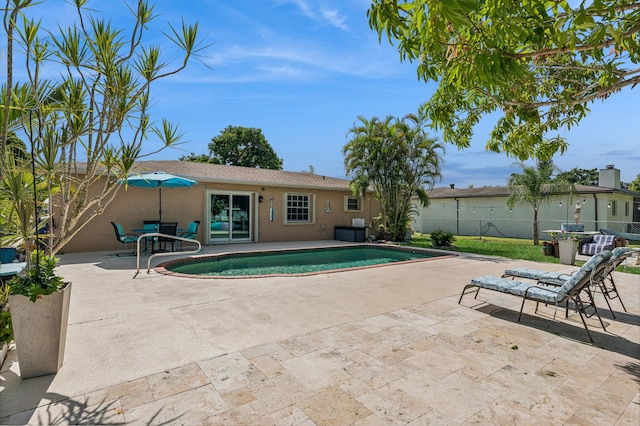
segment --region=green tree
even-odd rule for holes
[[[640,194],[640,172],[636,177],[629,185],[628,189],[632,191],[639,192]]]
[[[229,125],[219,135],[211,139],[212,142],[208,145],[209,149],[209,156],[204,154],[200,155],[191,154],[190,156],[182,157],[179,160],[193,161],[258,168],[281,170],[284,162],[277,155],[262,133],[262,129],[252,128],[248,128]]]
[[[360,116],[357,123],[348,131],[351,138],[343,148],[344,162],[347,174],[351,176],[351,184],[354,194],[363,193],[371,186],[380,206],[380,216],[379,221],[387,238],[397,241],[403,241],[414,210],[412,200],[415,195],[423,206],[429,202],[425,186],[431,188],[441,176],[442,155],[445,149],[437,140],[428,136],[423,116],[408,115],[402,119],[387,116],[384,120],[374,117],[370,120]]]
[[[190,154],[185,156],[182,156],[178,159],[181,161],[189,161],[193,162],[210,163],[217,164],[217,162],[211,157],[206,154],[202,154],[198,155],[192,152]]]
[[[507,207],[512,208],[516,205],[530,205],[533,210],[533,245],[539,245],[538,212],[541,206],[549,202],[553,195],[564,193],[571,193],[575,191],[574,185],[568,180],[560,176],[552,176],[560,170],[550,161],[538,161],[537,167],[533,167],[527,166],[523,163],[518,163],[522,170],[521,174],[513,173],[508,180],[508,185],[510,188],[510,195],[507,200]]]
[[[367,13],[370,27],[378,32],[379,37],[386,35],[390,43],[397,42],[401,61],[416,62],[418,79],[437,82],[438,88],[425,106],[434,128],[443,130],[443,140],[464,148],[469,146],[475,125],[485,116],[499,116],[487,143],[487,149],[496,152],[504,152],[522,161],[529,158],[550,159],[554,153],[566,151],[567,143],[560,135],[550,135],[554,131],[571,128],[587,115],[589,103],[607,97],[625,88],[632,88],[640,82],[640,69],[636,66],[640,60],[640,6],[637,2],[621,0],[552,1],[408,0],[375,0]]]
[[[574,184],[578,184],[592,186],[597,186],[599,179],[599,172],[597,168],[589,169],[574,168],[566,172],[562,172],[558,173],[557,178],[564,179],[568,180]]]
[[[0,134],[4,150],[9,132],[13,130],[24,135],[34,153],[36,173],[29,178],[27,170],[17,182],[34,182],[45,190],[37,190],[36,199],[49,198],[51,211],[56,215],[55,233],[49,234],[48,251],[53,255],[110,203],[121,186],[117,182],[118,178],[126,177],[135,160],[142,155],[149,135],[162,142],[161,149],[177,144],[180,137],[178,128],[165,119],[156,123],[150,118],[151,90],[154,82],[180,72],[201,48],[197,39],[197,25],[182,24],[181,28],[169,27],[167,38],[183,53],[175,65],[164,61],[159,46],[142,44],[143,37],[155,15],[148,1],[136,0],[130,9],[132,13],[131,30],[127,32],[114,28],[109,20],[86,6],[89,0],[74,0],[77,16],[69,26],[49,29],[41,28],[40,22],[29,18],[28,12],[37,6],[46,7],[46,1],[15,0],[6,2],[4,17],[5,34],[11,45],[7,56],[13,57],[13,42],[22,56],[20,63],[24,68],[24,80],[13,84],[9,77],[0,95],[3,101]],[[16,164],[5,156],[1,158],[3,175],[14,168]],[[8,61],[7,77],[13,76],[13,61]],[[24,217],[25,223],[34,223],[33,218]],[[56,76],[46,80],[42,76]]]

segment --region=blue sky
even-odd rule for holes
[[[236,1],[214,0],[151,0],[159,17],[152,24],[154,31],[148,34],[148,42],[162,45],[168,60],[178,58],[155,29],[167,31],[167,24],[179,25],[182,19],[188,22],[199,21],[201,38],[210,45],[201,58],[202,64],[195,61],[183,72],[160,83],[153,89],[153,119],[164,117],[180,125],[185,143],[178,149],[166,150],[150,157],[156,159],[176,159],[192,152],[199,154],[208,153],[208,142],[228,125],[260,128],[276,152],[284,161],[284,170],[303,171],[312,166],[317,174],[344,178],[342,148],[347,141],[347,132],[360,115],[367,117],[401,116],[416,112],[419,105],[428,99],[435,86],[417,80],[414,64],[400,62],[398,51],[384,39],[379,43],[376,33],[369,29],[366,16],[369,0],[250,0]],[[570,144],[568,152],[553,159],[563,171],[576,167],[591,169],[613,164],[621,170],[621,180],[631,182],[640,171],[640,126],[638,122],[638,89],[615,94],[605,102],[592,104],[592,113],[566,135]],[[491,126],[488,120],[476,127],[472,147],[461,151],[449,144],[444,157],[443,178],[437,186],[447,186],[453,182],[458,187],[494,185],[504,185],[509,175],[520,170],[507,155],[486,152],[484,148]],[[123,27],[130,19],[123,1],[108,2],[93,0],[88,5],[114,19],[118,27]],[[47,19],[67,23],[70,11],[62,0],[45,1]],[[158,148],[152,144],[149,151]]]

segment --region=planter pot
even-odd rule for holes
[[[572,265],[575,263],[575,259],[579,242],[568,239],[564,240],[558,240],[559,251],[560,263],[568,265]]]
[[[65,347],[71,288],[71,283],[67,283],[61,291],[45,296],[33,303],[26,296],[14,295],[9,296],[9,305],[11,309],[14,337],[20,370],[22,380],[23,379],[56,373],[62,365]]]

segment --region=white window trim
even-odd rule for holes
[[[363,202],[363,198],[360,196],[356,197],[356,196],[345,195],[344,198],[344,211],[347,212],[361,212],[362,210]],[[348,200],[351,199],[357,199],[359,208],[357,209],[352,210],[348,208]]]
[[[300,192],[284,192],[283,197],[283,224],[288,225],[304,225],[315,224],[316,220],[316,207],[316,198],[315,194],[306,193]],[[305,222],[289,222],[287,218],[288,216],[288,205],[287,201],[289,195],[304,196],[309,197],[309,221]]]

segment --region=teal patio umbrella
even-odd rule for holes
[[[141,174],[133,175],[118,181],[118,183],[132,186],[148,188],[158,188],[159,194],[159,221],[162,222],[162,188],[171,188],[190,187],[198,183],[194,180],[178,176],[163,172],[152,172]]]

